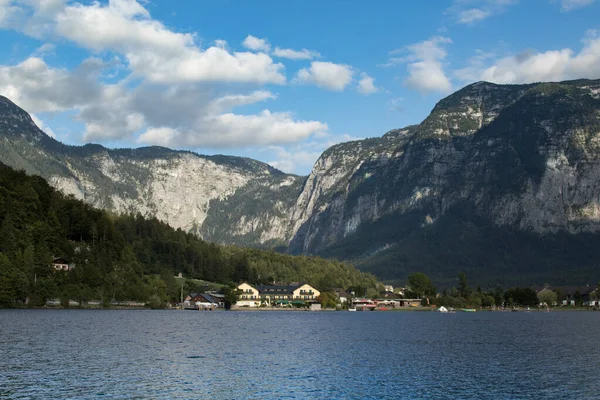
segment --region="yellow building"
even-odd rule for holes
[[[303,300],[313,300],[317,299],[320,295],[320,291],[307,284],[303,284],[297,288],[293,292],[293,296],[294,300],[298,299]]]
[[[286,304],[296,302],[315,301],[320,295],[320,291],[305,283],[295,283],[288,285],[260,285],[255,288],[247,283],[243,283],[237,287],[241,291],[237,304],[238,306],[257,307],[262,303],[269,306],[280,304]]]
[[[235,303],[239,306],[246,307],[256,307],[260,306],[261,299],[260,298],[260,292],[256,288],[252,286],[247,283],[241,283],[237,288],[240,292],[238,299],[239,300]]]

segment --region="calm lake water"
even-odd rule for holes
[[[598,399],[600,395],[598,332],[600,328],[600,313],[589,312],[511,313],[489,312],[442,314],[431,312],[233,312],[59,310],[0,310],[0,399],[76,399],[99,398],[124,399],[269,399],[273,398],[310,399]]]

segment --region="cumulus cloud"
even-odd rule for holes
[[[239,115],[232,113],[205,116],[197,120],[195,129],[161,127],[151,129],[141,134],[138,141],[144,144],[159,144],[167,146],[188,147],[193,148],[206,146],[222,148],[244,146],[266,145],[294,143],[306,139],[314,134],[328,129],[326,124],[316,121],[302,121],[296,120],[288,113],[273,113],[268,110],[264,110],[260,113],[251,115]]]
[[[222,148],[289,145],[327,134],[328,127],[324,122],[299,118],[291,113],[266,109],[259,113],[242,114],[236,108],[276,99],[277,95],[271,91],[255,88],[267,84],[285,84],[284,66],[269,57],[270,46],[267,40],[248,35],[243,44],[252,51],[232,52],[224,40],[216,40],[205,49],[197,42],[195,34],[173,31],[152,17],[142,2],[133,0],[114,0],[80,3],[63,0],[34,0],[12,1],[0,0],[0,28],[14,29],[42,40],[66,40],[99,55],[87,59],[74,69],[59,68],[50,65],[42,58],[55,50],[54,45],[49,43],[38,48],[31,57],[17,64],[0,66],[0,92],[33,113],[68,111],[85,126],[83,141],[119,141],[197,149],[201,147]],[[352,72],[349,66],[324,63],[311,65],[303,82],[342,91],[352,80]],[[278,58],[307,59],[319,54],[306,50],[277,49]],[[125,68],[128,74],[116,82],[104,83],[114,65],[100,58],[119,60],[119,68]],[[110,75],[111,81],[121,75]]]
[[[490,15],[490,13],[476,8],[464,10],[459,13],[458,18],[458,23],[468,24],[485,19]]]
[[[446,13],[451,15],[458,24],[473,24],[493,16],[503,13],[509,6],[518,2],[518,0],[455,0],[451,7],[445,11]]]
[[[587,6],[593,4],[595,0],[561,0],[561,9],[564,11],[569,11]]]
[[[237,107],[277,98],[277,96],[271,92],[266,90],[258,90],[248,94],[242,94],[226,95],[213,100],[210,105],[212,111],[217,113]]]
[[[251,35],[248,35],[243,42],[243,46],[251,50],[255,51],[270,52],[270,45],[266,39],[262,39]]]
[[[485,66],[488,61],[496,57],[495,53],[491,52],[486,52],[480,49],[476,49],[474,54],[468,61],[467,66],[454,71],[454,76],[460,80],[464,82],[468,82],[475,81],[479,80],[481,73]]]
[[[310,151],[312,150],[307,150],[303,147],[289,149],[279,146],[270,146],[269,149],[274,155],[274,159],[267,162],[272,166],[287,173],[299,173],[304,174],[311,169],[311,168],[322,153],[322,150]]]
[[[31,0],[23,3],[10,12],[10,24],[0,22],[2,26],[18,29],[32,36],[55,35],[66,39],[82,47],[96,52],[113,51],[124,55],[132,72],[153,82],[167,83],[216,81],[266,83],[284,84],[286,80],[283,71],[283,64],[274,62],[269,55],[263,53],[241,52],[228,52],[221,42],[202,50],[195,42],[195,34],[174,32],[158,21],[153,19],[147,9],[135,0],[109,0],[108,4],[94,2],[88,5],[77,3],[67,3],[61,0]],[[0,17],[1,22],[9,17]]]
[[[367,95],[375,93],[379,90],[374,84],[374,78],[371,77],[367,74],[363,72],[362,74],[361,72],[361,77],[358,83],[357,90],[362,94]]]
[[[104,63],[96,58],[89,58],[73,71],[62,69],[51,68],[39,57],[31,57],[16,65],[12,66],[0,66],[0,92],[28,111],[33,113],[62,111],[77,107],[99,98],[103,90],[97,80]]]
[[[445,45],[453,42],[449,37],[436,36],[424,41],[395,50],[390,53],[393,55],[405,55],[400,57],[392,57],[385,66],[389,66],[401,64],[406,64],[408,75],[404,80],[404,84],[410,88],[417,90],[423,93],[434,92],[447,93],[452,90],[452,85],[450,79],[446,76],[443,63],[447,56]]]
[[[278,146],[266,146],[263,151],[270,153],[270,159],[269,164],[285,172],[300,174],[308,174],[318,159],[326,149],[339,143],[354,140],[358,140],[361,138],[353,137],[347,134],[333,134],[328,133],[320,135],[315,135],[310,141],[286,147]]]
[[[43,57],[47,55],[51,55],[55,53],[56,47],[54,44],[50,43],[45,43],[39,47],[34,51],[33,55],[40,57]]]
[[[339,64],[328,62],[313,61],[309,68],[300,69],[297,74],[294,80],[296,83],[313,84],[319,87],[335,91],[343,91],[348,84],[352,81],[353,71],[351,67],[347,65]]]
[[[588,78],[593,79],[600,78],[600,40],[594,31],[590,31],[584,40],[582,49],[578,52],[568,48],[538,52],[529,50],[518,54],[493,60],[487,63],[476,57],[472,59],[469,66],[457,71],[457,76],[467,81],[484,80],[497,83],[524,83],[544,81],[559,81],[569,79]],[[492,58],[486,54],[486,59]]]
[[[73,71],[49,67],[42,59],[32,57],[17,65],[0,67],[0,92],[30,112],[55,112],[75,110],[76,118],[85,124],[84,141],[133,140],[146,144],[157,144],[180,148],[195,148],[202,146],[227,148],[260,145],[277,145],[297,142],[319,133],[327,131],[327,125],[321,121],[301,120],[295,118],[289,113],[264,111],[258,114],[242,115],[233,112],[234,108],[276,98],[271,91],[259,90],[248,93],[217,95],[209,90],[196,85],[173,85],[169,87],[148,83],[132,88],[121,82],[114,84],[102,84],[98,78],[105,64],[94,58],[88,59]],[[144,132],[136,139],[139,132]]]
[[[276,47],[273,53],[274,56],[293,60],[309,60],[320,57],[320,53],[306,49],[296,50]]]

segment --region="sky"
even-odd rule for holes
[[[470,83],[482,80],[504,84],[600,77],[600,0],[382,0],[375,2],[348,0],[254,0],[112,0],[104,1],[30,0],[0,0],[0,93],[31,113],[37,125],[54,138],[68,144],[100,143],[108,147],[137,147],[155,145],[195,151],[201,154],[224,154],[256,158],[289,173],[307,175],[322,151],[339,142],[381,136],[388,131],[423,121],[438,100]]]

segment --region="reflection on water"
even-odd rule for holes
[[[586,312],[516,313],[461,313],[448,315],[430,312],[208,312],[174,311],[32,310],[0,310],[0,398],[23,399],[76,399],[100,397],[122,399],[163,398],[186,399],[210,398],[221,399],[309,398],[324,399],[482,399],[598,398],[600,383],[594,371],[599,364],[600,354],[595,333],[600,325],[600,313]]]

